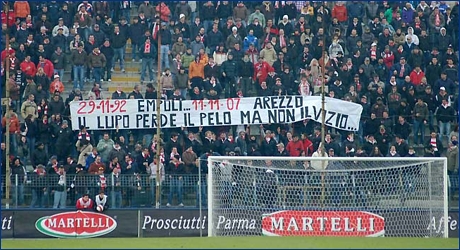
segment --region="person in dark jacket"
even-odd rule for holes
[[[138,17],[134,17],[133,19],[133,23],[130,27],[129,32],[129,38],[131,39],[132,43],[132,60],[135,61],[137,57],[141,58],[139,54],[138,56],[138,51],[143,43],[143,39],[139,39],[144,35],[144,33],[147,29],[146,25],[139,23],[139,19]]]
[[[225,92],[225,97],[228,98],[235,97],[236,91],[236,85],[237,81],[236,78],[238,75],[238,62],[234,61],[233,58],[233,54],[229,53],[226,61],[222,63],[221,68],[221,74],[224,80]]]
[[[63,101],[60,97],[58,93],[57,93],[55,94],[54,95],[52,101],[50,101],[48,105],[49,107],[49,111],[50,115],[63,114],[63,113],[65,109],[65,105]]]
[[[100,48],[100,52],[104,55],[106,59],[106,63],[104,68],[103,69],[101,77],[106,80],[110,82],[111,80],[111,70],[113,66],[114,50],[111,45],[111,43],[109,39],[106,39],[103,44]]]
[[[166,24],[164,21],[161,25],[161,29],[160,33],[161,39],[161,65],[159,66],[166,68],[170,68],[169,59],[170,50],[170,46],[172,43],[172,35],[168,28],[167,30]]]
[[[240,62],[239,68],[241,69],[240,73],[239,84],[243,92],[243,95],[248,97],[256,95],[255,94],[255,87],[253,84],[253,80],[252,78],[254,74],[254,68],[253,64],[249,59],[249,55],[245,54],[243,58]]]
[[[179,207],[183,207],[183,200],[182,202],[183,196],[182,190],[183,188],[183,179],[185,172],[185,167],[184,163],[180,161],[180,157],[179,155],[175,155],[172,160],[168,165],[167,172],[168,177],[169,175],[170,183],[170,194],[169,192],[167,207],[170,207],[171,205],[174,193],[177,193],[178,199]]]
[[[124,58],[125,48],[127,40],[127,37],[121,32],[119,27],[117,25],[114,29],[114,33],[111,34],[111,41],[112,47],[114,50],[114,56],[112,59],[112,66],[114,67],[117,60],[121,61],[120,62],[120,68],[123,73],[125,73],[124,62]]]
[[[69,128],[67,120],[64,120],[61,125],[59,130],[58,131],[57,136],[56,147],[58,159],[66,159],[69,154],[70,154],[72,142],[72,138],[73,134],[71,129]]]
[[[262,140],[260,148],[260,152],[265,156],[272,156],[275,154],[276,150],[277,146],[276,148],[277,143],[276,142],[273,138],[272,134],[270,130],[268,130],[265,132],[265,136],[264,140]]]
[[[14,187],[15,186],[12,197],[13,199],[13,204],[20,206],[23,204],[24,200],[24,185],[27,179],[27,174],[26,169],[24,165],[18,157],[17,157],[13,159],[11,166],[10,174],[11,173],[10,177],[11,183]]]
[[[36,167],[36,168],[32,174],[31,173],[32,195],[32,199],[31,203],[30,208],[34,208],[36,207],[41,208],[45,205],[47,204],[48,193],[48,189],[47,189],[49,185],[47,175],[43,165],[39,163]]]
[[[149,38],[147,39],[146,39],[144,43],[140,45],[139,50],[139,56],[142,60],[141,79],[141,83],[144,82],[145,77],[146,73],[145,71],[148,70],[149,78],[151,83],[154,79],[153,64],[154,59],[156,55],[156,50],[154,45]],[[134,59],[134,54],[133,57]]]
[[[275,156],[280,156],[285,157],[289,156],[289,153],[287,152],[283,143],[279,143],[276,145],[277,149],[274,155]]]
[[[32,151],[31,158],[31,162],[34,169],[36,169],[38,165],[42,165],[45,166],[48,162],[49,157],[45,149],[45,144],[41,142],[38,142],[37,141],[35,150]]]

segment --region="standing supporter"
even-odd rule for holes
[[[83,46],[82,44],[78,44],[77,50],[74,50],[71,55],[71,59],[70,60],[73,66],[73,73],[74,77],[73,84],[74,89],[80,88],[78,89],[82,90],[84,89],[84,77],[85,67],[87,59],[87,55],[85,51],[83,50]]]
[[[114,50],[111,45],[110,40],[111,39],[106,38],[103,44],[100,48],[100,53],[101,53],[105,56],[106,60],[105,65],[102,69],[101,79],[111,82],[111,76],[112,72],[113,64],[112,64],[114,56]]]

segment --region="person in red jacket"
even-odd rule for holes
[[[421,70],[420,66],[417,65],[414,69],[410,74],[410,78],[412,83],[416,86],[421,84],[422,78],[426,77],[425,76],[425,73]]]
[[[53,77],[54,73],[54,66],[52,62],[50,60],[46,59],[42,56],[40,56],[39,59],[39,61],[37,65],[37,69],[39,68],[43,68],[45,73],[48,77],[50,79]]]
[[[31,61],[31,57],[29,55],[27,56],[26,56],[25,60],[20,64],[20,68],[22,72],[24,72],[25,75],[28,76],[34,77],[36,73],[36,69],[35,64]]]
[[[4,9],[3,11],[2,9],[1,14],[2,24],[5,23],[7,23],[8,27],[12,27],[15,23],[16,18],[15,15],[16,15],[13,9],[9,9],[8,14],[8,16]]]
[[[341,23],[343,23],[347,21],[348,19],[348,15],[346,6],[341,2],[337,2],[333,8],[332,11],[332,18],[337,18],[337,20]]]
[[[54,75],[54,79],[53,81],[50,85],[50,89],[49,90],[52,96],[53,95],[57,92],[62,93],[63,93],[65,88],[64,85],[60,79],[59,75],[57,74]]]
[[[89,194],[84,194],[82,197],[77,200],[76,204],[76,208],[77,210],[92,211],[94,206],[94,204],[93,200],[89,198]]]
[[[299,135],[294,135],[293,140],[289,142],[288,143],[286,149],[291,157],[296,157],[305,155],[304,154],[304,143],[300,140],[299,139]]]
[[[162,2],[156,6],[156,12],[159,13],[160,13],[160,17],[161,21],[166,22],[168,23],[171,12],[168,6],[163,2]]]
[[[269,72],[272,71],[274,72],[274,70],[268,63],[264,61],[262,56],[260,57],[259,57],[258,61],[259,62],[254,65],[254,73],[253,80],[256,81],[257,79],[259,84],[265,81],[267,78]]]
[[[314,150],[313,143],[308,139],[308,135],[305,133],[303,133],[302,136],[302,140],[304,148],[304,156],[308,156],[309,157],[313,154]]]

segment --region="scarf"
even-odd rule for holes
[[[44,106],[40,105],[37,107],[38,113],[42,113],[43,111],[43,115],[48,115],[48,105],[46,105]],[[47,124],[47,120],[46,121],[45,119],[44,124]]]
[[[106,177],[104,175],[100,175],[99,178],[99,183],[102,190],[104,190],[104,189],[107,185],[106,181]]]
[[[84,135],[82,132],[79,132],[78,136],[78,140],[81,140],[83,137],[84,136],[87,141],[90,141],[90,134],[86,132]]]
[[[145,43],[144,49],[144,53],[147,54],[149,54],[151,50],[150,51],[151,47],[151,44],[149,43]]]

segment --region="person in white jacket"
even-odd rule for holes
[[[407,42],[407,39],[410,37],[412,41],[412,43],[413,43],[418,46],[419,44],[419,39],[417,35],[413,33],[415,32],[414,31],[412,27],[409,27],[407,31],[408,33],[405,37],[405,42]]]
[[[326,168],[328,165],[328,161],[326,160],[312,160],[310,165],[313,169],[317,170],[321,170],[326,169]],[[322,143],[320,143],[318,148],[312,155],[312,157],[328,157],[328,155],[325,151],[324,147]]]

